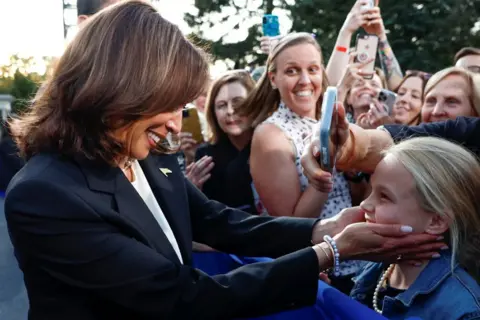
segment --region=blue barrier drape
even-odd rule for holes
[[[322,281],[319,281],[316,304],[313,306],[262,317],[254,318],[256,320],[296,320],[300,319],[305,320],[315,319],[332,320],[383,320],[387,319],[332,287]],[[195,267],[211,275],[226,273],[243,265],[258,262],[272,261],[268,258],[248,258],[216,252],[209,252],[207,253],[194,253],[193,257]]]

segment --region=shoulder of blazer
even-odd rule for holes
[[[10,183],[7,192],[18,184],[29,180],[44,181],[52,183],[57,183],[61,184],[73,180],[78,181],[78,183],[85,183],[85,180],[79,168],[73,160],[67,159],[55,154],[39,154],[32,157],[20,170],[15,176]]]

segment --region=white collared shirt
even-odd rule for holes
[[[134,180],[132,184],[147,206],[157,221],[175,251],[181,263],[183,264],[183,261],[179,247],[173,232],[161,208],[156,199],[145,175],[138,161],[133,161],[132,167],[134,174]]]

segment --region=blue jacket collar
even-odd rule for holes
[[[458,267],[458,263],[455,263],[452,270],[452,255],[450,251],[444,251],[439,258],[431,260],[421,273],[414,283],[404,292],[398,295],[395,299],[400,302],[406,307],[410,307],[414,300],[417,296],[430,293],[440,286],[441,283],[450,276],[453,271]]]

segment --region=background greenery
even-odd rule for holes
[[[346,1],[342,0],[265,0],[261,1],[217,0],[196,0],[195,5],[198,9],[198,15],[186,14],[185,19],[189,25],[195,32],[196,39],[208,43],[216,60],[232,60],[237,68],[247,65],[257,66],[263,63],[266,57],[258,52],[258,39],[261,35],[261,18],[264,13],[270,13],[273,8],[283,9],[288,15],[293,24],[290,31],[302,31],[314,33],[322,47],[324,56],[328,59],[334,45],[338,32],[355,0]],[[434,72],[451,65],[455,53],[461,48],[467,46],[480,47],[480,1],[476,0],[380,0],[380,6],[386,28],[389,32],[389,40],[401,65],[404,70],[413,69]],[[236,15],[225,11],[225,7],[234,8],[238,14],[244,14],[246,9],[238,4],[250,3],[247,18],[235,25],[237,29],[248,23],[248,19],[256,18],[258,23],[249,29],[248,37],[241,42],[225,44],[223,38],[216,42],[209,41],[201,30],[209,27],[213,16],[220,17],[224,23]],[[228,29],[224,32],[228,36]]]
[[[197,42],[209,48],[215,60],[229,61],[231,66],[235,68],[255,67],[264,64],[266,56],[260,53],[258,40],[261,35],[261,20],[264,13],[280,10],[287,14],[292,23],[291,31],[303,31],[315,34],[322,47],[324,56],[327,60],[334,46],[338,31],[355,0],[194,0],[198,13],[185,15],[185,20],[192,30],[192,38]],[[386,28],[389,32],[389,40],[403,69],[416,69],[428,72],[435,72],[452,64],[454,54],[464,46],[480,47],[480,0],[381,0],[380,5]],[[12,94],[16,99],[13,106],[15,112],[21,112],[33,96],[46,75],[33,72],[36,63],[33,58],[26,58],[14,55],[6,65],[0,67],[0,93]],[[221,24],[222,35],[217,42],[207,38],[204,31]],[[237,42],[226,42],[231,31],[246,30],[246,37]],[[43,58],[45,65],[51,65],[52,58]],[[231,19],[237,21],[232,25]]]

